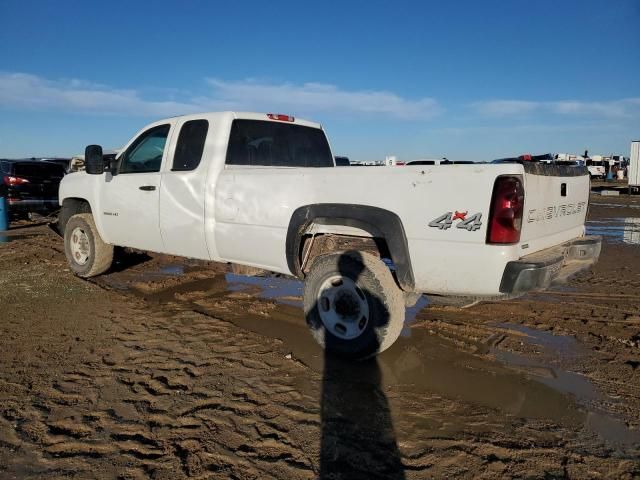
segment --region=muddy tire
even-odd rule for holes
[[[304,285],[304,310],[307,323],[315,340],[329,353],[352,359],[366,359],[387,349],[398,339],[404,323],[405,309],[404,295],[397,285],[389,269],[378,257],[362,252],[346,252],[348,253],[326,255],[316,258],[313,263]]]
[[[113,246],[105,243],[100,236],[95,225],[92,214],[87,213],[72,215],[66,223],[64,234],[64,241],[65,253],[71,270],[77,275],[84,278],[92,277],[103,273],[109,269],[113,260]]]

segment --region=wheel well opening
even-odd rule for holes
[[[301,238],[298,258],[302,273],[306,275],[311,267],[315,259],[323,255],[331,253],[336,253],[353,250],[366,252],[391,263],[391,254],[386,240],[381,237],[365,237],[327,233],[318,234],[306,233]]]
[[[68,221],[73,215],[81,213],[92,213],[91,206],[87,200],[80,198],[67,198],[63,200],[62,206],[58,218],[58,229],[60,234],[64,234],[65,227]]]
[[[343,204],[316,204],[300,207],[292,214],[287,233],[286,248],[287,264],[293,275],[303,279],[310,258],[315,258],[320,254],[331,252],[336,253],[346,250],[362,249],[371,252],[381,258],[388,258],[392,260],[391,268],[398,284],[404,291],[414,291],[415,285],[407,237],[400,218],[393,212],[372,206]]]

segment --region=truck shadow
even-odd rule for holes
[[[326,353],[330,348],[331,337],[324,336],[329,348],[325,350],[321,401],[321,426],[320,479],[369,479],[376,478],[405,479],[404,470],[397,443],[388,401],[382,387],[380,366],[376,357],[361,361],[348,360]],[[389,315],[382,301],[370,292],[366,291],[370,305],[374,304],[383,312],[381,324],[388,323]],[[344,253],[339,262],[340,272],[344,275],[342,258],[346,258]],[[349,252],[350,257],[354,258],[354,252]]]
[[[117,246],[114,250],[114,257],[112,265],[108,272],[109,273],[115,273],[120,272],[149,261],[153,258],[145,252],[122,248]]]

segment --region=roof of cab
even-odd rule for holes
[[[293,122],[288,122],[270,118],[268,117],[269,113],[251,112],[221,111],[223,112],[207,112],[183,115],[171,117],[154,122],[154,124],[160,123],[169,120],[182,119],[187,120],[204,119],[208,119],[212,120],[216,118],[230,116],[234,119],[245,119],[267,121],[279,123],[288,123],[322,129],[322,125],[318,123],[309,121],[293,116],[294,120]]]

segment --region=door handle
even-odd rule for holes
[[[140,186],[139,189],[143,191],[153,191],[157,188],[154,186],[150,185],[146,185],[144,186]]]

